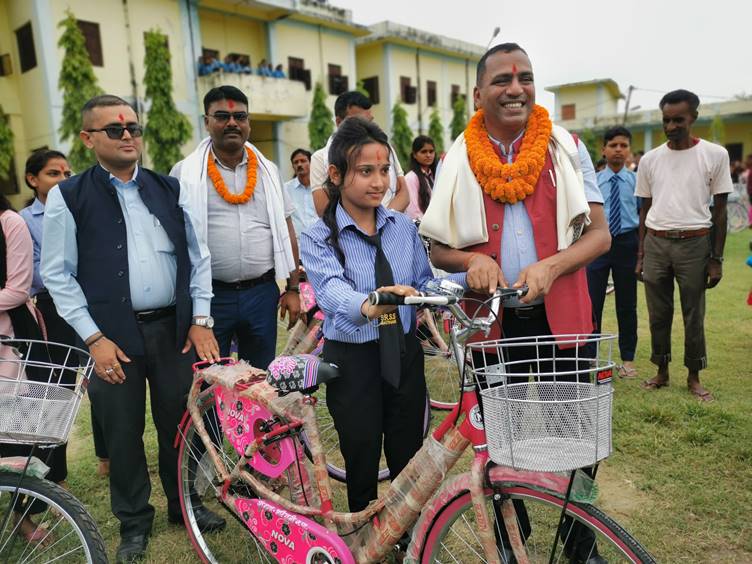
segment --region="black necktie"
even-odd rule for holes
[[[392,313],[381,315],[379,319],[379,333],[380,367],[382,378],[395,388],[399,388],[401,369],[401,359],[405,352],[405,342],[403,329],[398,310]],[[380,232],[372,236],[368,236],[356,229],[356,233],[367,242],[376,248],[375,263],[375,280],[376,288],[393,285],[394,281],[392,269],[382,248]]]

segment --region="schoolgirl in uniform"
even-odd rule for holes
[[[415,335],[415,310],[408,306],[371,306],[367,300],[368,293],[377,289],[403,295],[414,295],[433,278],[424,246],[412,221],[405,215],[387,209],[380,204],[389,185],[390,149],[386,136],[377,125],[353,116],[340,125],[330,147],[327,188],[331,198],[322,219],[301,235],[301,258],[316,293],[318,303],[324,313],[324,359],[339,366],[341,377],[327,384],[327,403],[337,430],[346,467],[349,509],[354,512],[364,509],[377,495],[377,480],[382,442],[391,476],[398,475],[422,444],[426,389],[422,349]],[[451,275],[451,279],[465,285],[463,273]]]

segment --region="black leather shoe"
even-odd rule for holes
[[[199,528],[202,532],[211,532],[223,530],[226,525],[226,520],[202,505],[193,509],[193,513]],[[168,514],[168,521],[173,524],[184,526],[184,522],[182,513],[177,515]]]
[[[142,534],[138,535],[134,535],[121,538],[121,542],[117,550],[116,559],[116,564],[128,564],[140,561],[144,559],[149,539],[149,534]]]

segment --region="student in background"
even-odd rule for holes
[[[414,220],[420,220],[429,204],[436,174],[437,160],[434,141],[429,136],[421,135],[414,138],[410,158],[410,171],[404,176],[410,198],[410,202],[404,213]]]

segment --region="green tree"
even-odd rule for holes
[[[91,98],[101,93],[85,44],[85,40],[74,15],[68,8],[64,19],[59,22],[58,27],[62,29],[62,34],[58,43],[65,53],[62,59],[62,65],[58,81],[58,85],[63,95],[62,121],[59,132],[63,141],[70,139],[73,143],[68,153],[68,160],[73,170],[79,173],[96,162],[95,156],[83,144],[79,137],[79,133],[82,127],[80,113],[83,106]]]
[[[325,146],[334,129],[333,119],[333,115],[326,103],[326,95],[321,83],[316,83],[313,96],[312,108],[308,125],[310,147],[313,152]]]
[[[14,152],[14,143],[13,145],[14,136],[9,121],[9,116],[5,113],[0,105],[0,179],[6,180],[10,178]]]
[[[392,110],[392,130],[391,143],[404,170],[409,170],[410,159],[413,137],[413,133],[410,128],[408,123],[407,112],[401,104],[397,101]]]
[[[590,155],[593,165],[602,157],[602,147],[599,142],[599,138],[592,129],[588,128],[582,131],[579,135],[580,140],[584,143]]]
[[[172,95],[172,75],[169,50],[167,46],[167,37],[156,28],[145,33],[145,72],[144,76],[145,98],[151,102],[147,115],[144,137],[154,170],[161,173],[167,174],[175,163],[182,159],[181,146],[191,138],[192,129],[189,119],[177,110]]]
[[[437,155],[444,153],[444,127],[442,123],[437,109],[435,107],[430,116],[428,135],[433,139]]]
[[[458,135],[464,131],[467,125],[467,109],[465,97],[461,95],[459,95],[453,105],[453,116],[450,125],[451,134],[452,140],[456,139]]]

